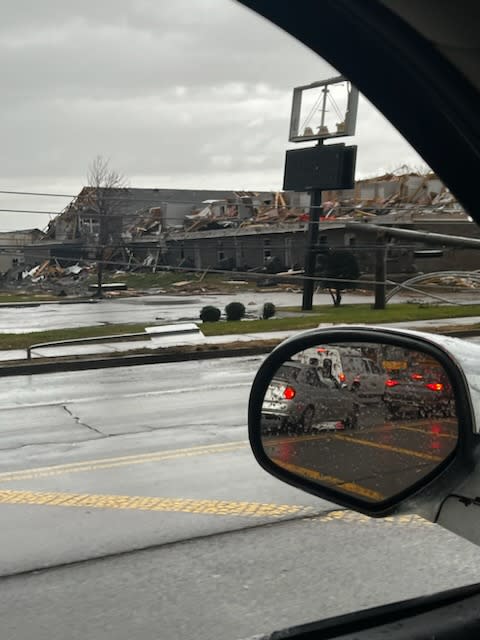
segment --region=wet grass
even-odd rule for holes
[[[0,350],[25,349],[29,346],[34,344],[64,340],[106,336],[130,333],[142,332],[148,324],[113,324],[111,325],[93,326],[73,328],[57,329],[52,330],[18,334],[6,333],[0,334]]]
[[[215,323],[204,323],[200,325],[203,332],[206,336],[271,331],[300,330],[317,327],[321,323],[352,324],[369,324],[437,319],[448,319],[458,317],[480,316],[480,305],[467,305],[433,306],[410,304],[392,304],[384,310],[374,310],[370,304],[344,305],[338,308],[325,305],[317,306],[310,312],[301,312],[299,307],[292,307],[278,308],[277,312],[281,315],[281,311],[298,312],[299,316],[284,318],[274,318],[267,320],[222,321]]]
[[[388,306],[386,310],[375,310],[368,304],[356,304],[335,308],[331,306],[316,306],[312,312],[300,312],[298,308],[291,307],[278,309],[279,314],[283,311],[298,312],[298,316],[265,320],[222,321],[214,323],[198,323],[203,333],[207,336],[291,330],[303,330],[316,327],[321,323],[351,323],[368,324],[435,319],[445,319],[442,329],[448,326],[448,318],[480,316],[480,305],[457,306],[429,306],[410,304],[396,304]],[[50,330],[18,334],[8,333],[0,334],[0,350],[24,349],[33,344],[63,340],[116,335],[127,333],[143,332],[146,327],[152,324],[130,324],[126,323]],[[478,324],[463,323],[461,329],[480,328]]]

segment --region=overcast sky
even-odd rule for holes
[[[126,176],[131,187],[230,189],[281,189],[288,134],[292,87],[335,75],[335,71],[304,46],[232,0],[87,0],[15,0],[4,5],[0,25],[1,86],[0,121],[2,148],[0,159],[0,190],[39,191],[52,193],[77,194],[84,184],[89,163],[97,153],[109,158],[111,166]],[[361,98],[356,137],[344,141],[358,144],[357,176],[373,175],[406,163],[416,166],[422,163],[413,150],[366,101]],[[69,199],[0,196],[0,208],[60,211]],[[0,230],[46,226],[48,216],[1,213]]]

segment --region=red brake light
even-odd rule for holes
[[[411,375],[411,379],[414,380],[423,380],[423,376],[421,374],[415,373]]]
[[[427,383],[426,386],[429,390],[436,391],[438,392],[443,391],[444,387],[445,386],[441,383]]]
[[[288,386],[284,389],[283,395],[286,400],[290,400],[294,398],[296,394],[295,388]]]
[[[326,352],[326,349],[322,347],[318,347],[317,349],[317,353],[322,353]]]
[[[339,374],[339,381],[343,383],[346,381],[346,376],[343,372]]]
[[[390,388],[397,386],[399,383],[399,381],[394,379],[387,379],[385,383],[386,386]]]

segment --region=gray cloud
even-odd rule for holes
[[[110,158],[112,166],[128,176],[132,186],[227,188],[280,188],[287,140],[292,87],[333,74],[328,65],[295,40],[231,0],[178,0],[174,3],[155,0],[43,1],[18,0],[4,9],[0,29],[0,56],[9,63],[1,66],[0,128],[3,152],[0,158],[0,188],[76,192],[82,187],[88,164],[98,152]],[[357,141],[359,148],[358,174],[367,174],[408,161],[419,162],[415,153],[365,100],[360,107]],[[61,209],[64,201],[0,196],[0,208]],[[0,229],[46,224],[41,216],[9,216],[1,214]]]

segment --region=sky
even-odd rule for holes
[[[130,187],[220,189],[277,190],[282,186],[285,151],[295,146],[288,142],[292,88],[336,75],[335,70],[296,40],[232,0],[82,0],[17,0],[3,6],[0,36],[1,69],[0,134],[3,152],[0,157],[0,191],[21,191],[76,195],[86,183],[87,170],[96,154],[108,159],[111,167],[125,176]],[[422,166],[420,157],[367,101],[360,97],[356,136],[343,139],[347,144],[358,144],[357,177],[373,176],[403,165]],[[60,212],[71,198],[0,195],[0,209],[18,209]],[[0,231],[46,226],[51,216],[0,211]]]

